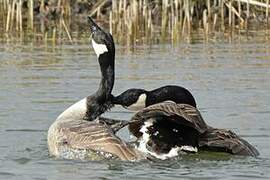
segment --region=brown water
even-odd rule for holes
[[[206,43],[198,39],[190,43],[181,43],[176,46],[167,45],[137,46],[131,51],[124,47],[116,46],[116,81],[113,93],[117,94],[131,87],[139,87],[147,89],[151,89],[170,84],[180,85],[189,89],[194,95],[205,120],[212,126],[231,129],[242,136],[257,148],[261,154],[258,158],[242,157],[211,153],[204,153],[197,155],[189,155],[170,160],[155,162],[143,162],[133,163],[110,161],[98,162],[61,160],[49,157],[47,148],[46,139],[48,127],[63,110],[73,103],[92,93],[97,89],[99,81],[99,67],[93,51],[88,44],[47,46],[34,43],[0,43],[0,156],[0,179],[133,179],[252,179],[270,179],[270,52],[270,43],[258,37],[232,42],[222,41],[210,41]],[[119,107],[114,107],[106,116],[128,120],[133,114]],[[125,130],[120,133],[124,138],[128,138],[128,134]]]

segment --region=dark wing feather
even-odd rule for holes
[[[104,152],[112,154],[118,157],[122,160],[130,160],[128,161],[136,160],[138,157],[136,153],[133,148],[129,147],[126,143],[116,136],[109,126],[105,124],[94,122],[96,121],[86,121],[83,120],[79,121],[69,121],[63,122],[60,124],[62,133],[65,138],[65,144],[69,147],[73,149],[90,150]]]
[[[201,135],[199,141],[199,145],[200,149],[211,151],[220,151],[227,152],[232,154],[239,155],[257,156],[260,154],[259,153],[256,148],[255,148],[250,144],[246,141],[238,136],[233,132],[229,130],[223,129],[217,129],[209,127],[209,128],[205,133]]]
[[[102,117],[100,117],[98,118],[100,123],[103,123],[109,126],[110,126],[110,127],[114,133],[116,133],[121,129],[128,125],[129,123],[129,121],[123,120],[114,119]]]
[[[144,123],[144,121],[152,117],[164,116],[171,117],[173,117],[169,120],[175,121],[174,122],[188,126],[193,128],[197,130],[200,134],[204,133],[207,129],[208,127],[204,121],[199,111],[194,107],[190,105],[186,104],[178,104],[168,101],[170,102],[164,102],[156,104],[153,105],[145,108],[138,112],[133,116],[129,125],[129,129],[131,133],[137,137],[141,136],[141,133],[139,132],[141,127]]]

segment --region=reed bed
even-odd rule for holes
[[[252,23],[261,24],[268,24],[269,14],[269,0],[260,1],[248,0],[166,0],[155,1],[147,0],[120,0],[118,1],[113,1],[111,13],[110,24],[111,31],[115,33],[119,38],[121,40],[125,39],[127,44],[133,44],[139,40],[146,41],[151,41],[157,34],[158,40],[170,40],[173,42],[178,42],[179,40],[189,36],[192,31],[199,29],[203,30],[206,35],[216,31],[232,31],[238,29],[248,29]],[[122,32],[125,36],[121,36]]]
[[[170,40],[173,43],[177,42],[184,38],[188,37],[193,31],[198,30],[203,31],[206,36],[214,32],[219,32],[241,30],[248,30],[253,24],[268,27],[269,21],[269,11],[270,5],[269,0],[117,0],[119,1],[101,0],[86,1],[78,0],[41,0],[37,1],[31,0],[0,0],[0,22],[2,26],[0,29],[1,34],[5,34],[6,37],[11,37],[15,32],[21,36],[29,36],[41,38],[46,40],[59,41],[66,39],[72,43],[80,34],[74,35],[74,26],[78,29],[87,29],[85,18],[86,15],[90,15],[99,21],[109,25],[110,31],[118,42],[131,45],[137,43],[144,43],[164,41]],[[77,10],[80,4],[83,8]]]
[[[67,23],[71,15],[70,4],[70,0],[62,0],[54,1],[54,5],[48,8],[48,1],[44,0],[35,1],[33,0],[0,0],[0,23],[3,25],[0,29],[1,34],[5,33],[6,37],[11,37],[15,34],[19,34],[21,36],[25,35],[29,35],[46,39],[48,38],[48,33],[52,32],[51,38],[56,38],[61,39],[63,36],[64,31],[70,42],[73,42],[69,31],[70,27],[67,27]],[[58,39],[52,39],[54,41]],[[57,35],[54,34],[57,32]]]

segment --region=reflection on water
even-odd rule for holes
[[[55,159],[48,155],[46,140],[47,129],[59,114],[72,103],[94,92],[99,85],[99,68],[95,55],[87,43],[75,45],[63,45],[49,46],[28,43],[22,44],[0,44],[0,84],[0,136],[0,163],[0,179],[63,179],[68,177],[75,179],[117,179],[121,178],[132,179],[155,178],[177,179],[181,178],[192,179],[255,179],[260,178],[269,179],[270,156],[270,125],[269,121],[270,113],[270,42],[255,38],[247,40],[242,40],[232,43],[224,41],[207,43],[200,41],[189,43],[184,42],[176,46],[167,45],[137,46],[130,51],[126,47],[117,46],[116,63],[116,80],[113,93],[118,94],[131,87],[151,89],[170,84],[174,84],[184,86],[193,92],[203,116],[208,123],[213,126],[232,129],[258,148],[261,154],[259,158],[234,157],[220,153],[215,154],[202,152],[198,155],[189,155],[166,161],[132,163],[112,161],[98,162],[71,161]],[[106,116],[128,120],[133,115],[120,107],[115,107]],[[129,135],[125,129],[120,133],[126,140]]]

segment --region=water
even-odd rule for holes
[[[131,50],[117,45],[116,64],[116,80],[113,94],[118,94],[131,87],[139,87],[149,89],[157,88],[163,85],[174,84],[186,87],[193,93],[204,118],[209,125],[216,127],[231,129],[257,147],[261,154],[258,158],[230,156],[222,154],[208,153],[185,156],[172,160],[153,162],[140,162],[134,163],[114,161],[93,162],[85,161],[59,160],[49,156],[46,141],[47,130],[58,115],[71,104],[94,92],[99,84],[99,67],[93,51],[88,44],[47,46],[35,43],[17,44],[19,43],[0,44],[0,136],[0,179],[120,179],[216,179],[270,179],[270,173],[270,93],[270,43],[255,37],[247,40],[242,40],[231,43],[226,41],[215,41],[206,43],[199,40],[189,43],[184,42],[176,46],[166,45],[139,46]],[[106,116],[128,120],[133,114],[119,107],[115,107]],[[128,138],[128,134],[125,130],[120,133],[123,138]]]

